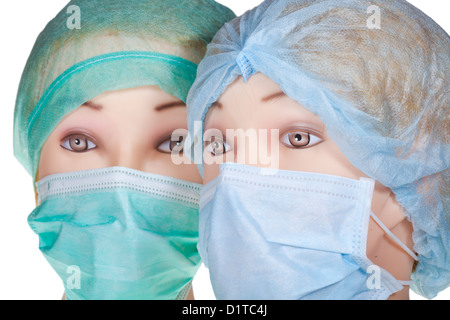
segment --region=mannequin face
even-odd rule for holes
[[[271,150],[269,154],[279,158],[271,163],[278,163],[278,169],[322,173],[336,175],[356,179],[365,175],[350,163],[337,146],[327,134],[325,126],[318,116],[314,114],[283,93],[279,86],[269,78],[259,72],[244,83],[241,77],[231,84],[209,111],[205,120],[205,131],[215,128],[221,131],[224,138],[224,149],[235,154],[235,159],[247,159],[243,161],[235,161],[245,164],[249,164],[250,152],[250,144],[240,145],[238,141],[226,141],[226,129],[234,129],[253,130],[266,129],[268,142],[267,146],[268,150],[274,145],[270,138],[270,130],[278,130],[278,150]],[[205,184],[218,175],[218,164],[205,165]],[[256,166],[264,167],[258,153]],[[242,152],[246,156],[239,157]]]
[[[234,159],[239,159],[239,154],[246,153],[240,157],[244,161],[231,161],[261,167],[266,167],[258,157],[259,153],[254,157],[257,161],[249,164],[251,150],[248,143],[239,145],[239,141],[230,141],[226,134],[227,129],[259,131],[259,129],[278,130],[278,134],[271,138],[278,139],[278,144],[272,143],[270,134],[266,135],[267,149],[278,145],[277,150],[266,153],[277,158],[275,162],[279,166],[275,169],[312,172],[335,175],[353,179],[368,177],[351,163],[328,134],[325,126],[320,118],[283,93],[279,85],[263,74],[259,73],[254,75],[246,82],[239,78],[229,86],[207,113],[204,126],[206,139],[208,130],[217,129],[223,138],[223,143],[217,139],[212,142],[205,142],[205,150],[212,152],[214,157],[223,157],[223,162],[228,161],[227,153],[234,152]],[[386,269],[398,279],[409,279],[413,262],[412,258],[391,241],[374,222],[370,219],[367,249],[367,255],[374,263]],[[376,182],[372,203],[372,210],[394,234],[398,236],[408,247],[412,248],[412,227],[403,214],[401,208],[390,189]],[[204,163],[204,185],[219,175],[219,164],[208,164]],[[216,148],[223,152],[216,152]],[[407,290],[402,292],[407,295]]]
[[[249,163],[250,144],[239,145],[239,141],[227,141],[226,134],[226,129],[260,130],[258,129],[278,130],[278,150],[268,153],[279,158],[274,162],[280,164],[277,169],[320,173],[340,176],[353,179],[357,179],[368,176],[351,164],[333,140],[328,136],[325,126],[320,118],[283,93],[279,86],[265,75],[258,73],[250,78],[245,84],[241,77],[231,84],[208,112],[205,121],[205,131],[216,129],[222,133],[224,146],[222,148],[225,152],[214,156],[225,158],[227,152],[234,152],[236,160],[241,152],[246,154],[239,159],[246,159],[239,163],[254,165],[261,167],[269,167],[266,165],[262,165],[257,153],[257,164]],[[380,201],[373,201],[373,207],[374,213],[380,212],[387,198],[392,194],[389,189],[377,183],[376,188],[376,194]],[[205,164],[205,173],[204,184],[209,182],[219,174],[219,164]],[[267,148],[270,149],[273,144],[268,133],[267,140]],[[214,151],[207,141],[206,149]]]
[[[52,174],[116,166],[126,167],[146,172],[159,174],[198,183],[202,181],[195,165],[185,164],[176,165],[171,160],[171,151],[177,144],[170,139],[173,131],[180,128],[187,129],[186,119],[187,115],[185,104],[180,100],[168,94],[156,86],[146,86],[135,88],[106,92],[87,102],[66,116],[62,120],[50,135],[42,148],[37,180]]]

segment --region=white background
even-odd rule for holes
[[[0,136],[3,140],[0,161],[0,244],[0,299],[61,299],[63,292],[63,287],[59,278],[43,257],[38,249],[38,238],[27,225],[27,216],[35,208],[32,180],[20,163],[13,157],[13,114],[16,94],[20,77],[31,49],[38,35],[48,22],[67,4],[66,0],[18,0],[14,1],[3,1],[0,10],[1,55],[0,64],[0,86],[2,101],[0,107]],[[449,9],[449,0],[412,0],[409,1],[432,18],[448,32],[450,28]],[[194,281],[194,292],[196,299],[214,299],[207,270],[202,266]],[[259,4],[262,0],[218,0],[222,4],[226,5],[239,15]],[[450,300],[450,287],[439,294],[436,299]],[[423,298],[411,292],[411,299],[423,299]]]

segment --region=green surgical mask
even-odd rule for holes
[[[198,204],[201,185],[173,178],[120,167],[107,168],[51,175],[40,180],[36,185],[40,204],[29,216],[28,221],[35,233],[39,235],[41,251],[63,281],[67,300],[79,299],[96,300],[181,299],[185,298],[193,278],[201,262],[196,246],[198,239]]]
[[[14,154],[35,180],[41,152],[44,143],[63,118],[86,102],[108,91],[155,85],[167,93],[185,102],[187,94],[195,78],[197,67],[214,35],[223,24],[235,17],[232,11],[212,0],[72,0],[51,20],[40,34],[27,61],[18,90],[14,118]],[[47,259],[63,280],[67,299],[167,299],[184,298],[200,261],[196,249],[198,222],[197,185],[165,177],[149,178],[154,176],[126,169],[118,170],[105,169],[91,172],[93,176],[80,175],[97,187],[100,177],[106,181],[109,189],[88,187],[80,182],[81,177],[72,173],[44,178],[36,184],[41,203],[29,217],[30,225],[39,236],[41,249]],[[77,189],[60,188],[64,193],[47,193],[60,181]],[[134,184],[113,183],[124,179]],[[167,194],[168,186],[176,190]]]

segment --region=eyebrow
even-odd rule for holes
[[[217,101],[211,104],[211,108],[216,107],[220,109],[223,109],[223,107],[222,103],[221,103]]]
[[[88,102],[85,102],[82,106],[88,107],[96,110],[102,110],[103,108],[103,106],[98,104],[96,104],[91,101],[86,101]]]
[[[185,103],[181,101],[175,101],[173,102],[172,102],[160,105],[156,107],[155,106],[155,111],[159,111],[158,112],[169,108],[178,107],[186,107]]]
[[[287,95],[282,91],[278,91],[280,92],[277,92],[268,96],[262,98],[261,101],[264,102],[269,102],[282,97],[284,97]]]
[[[261,101],[264,102],[269,102],[279,98],[287,96],[283,91],[278,91],[280,92],[277,92],[268,96],[262,98]],[[213,103],[212,102],[211,108],[216,107],[220,109],[223,109],[223,104],[217,101]]]

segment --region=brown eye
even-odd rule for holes
[[[67,137],[62,141],[61,146],[63,148],[73,152],[85,152],[89,150],[93,149],[97,147],[87,136],[79,134],[75,134]]]
[[[304,148],[311,147],[323,141],[323,139],[306,131],[300,130],[290,130],[283,135],[281,141],[285,146],[292,148]]]
[[[296,132],[288,134],[290,144],[295,147],[303,147],[308,145],[310,141],[310,135],[309,133],[299,132]]]
[[[170,142],[170,149],[171,151],[180,152],[183,150],[183,143],[184,137],[182,136],[180,136],[178,140]]]
[[[220,140],[215,137],[214,136],[211,142],[211,147],[215,155],[218,155],[223,153],[225,149],[223,141]]]
[[[183,150],[185,137],[181,135],[177,137],[175,135],[175,140],[172,140],[172,137],[165,140],[157,147],[158,151],[165,153],[169,153],[174,152],[181,153]]]
[[[222,154],[227,152],[230,148],[231,147],[227,144],[221,139],[217,137],[213,136],[212,138],[211,136],[211,141],[206,147],[208,151],[213,155],[211,156],[218,156]]]

